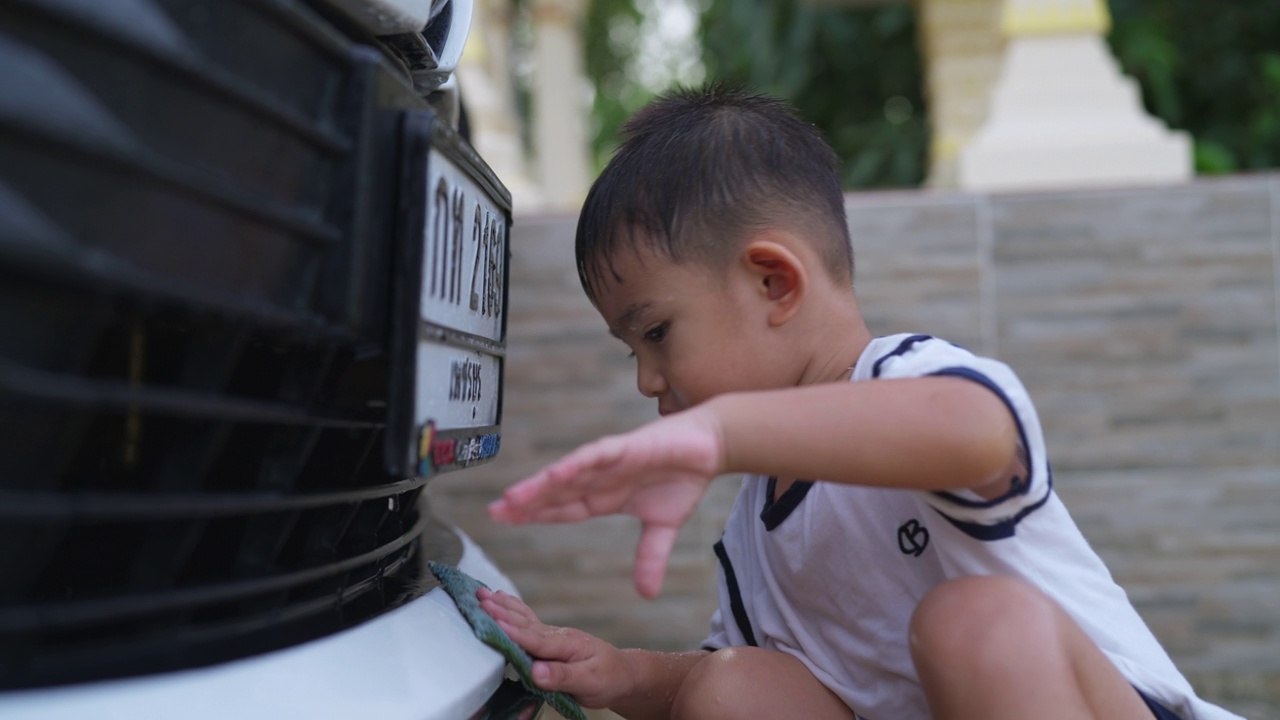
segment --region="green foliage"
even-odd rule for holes
[[[924,175],[928,141],[914,13],[908,5],[865,10],[825,7],[782,0],[702,0],[700,36],[708,79],[743,85],[790,100],[804,117],[819,126],[844,161],[843,176],[848,187],[907,186],[919,184]],[[593,106],[595,129],[593,150],[601,167],[615,148],[618,129],[628,116],[654,96],[630,72],[647,3],[634,0],[596,0],[590,3],[585,22],[586,69],[596,88]]]
[[[1110,0],[1114,28],[1109,40],[1126,73],[1139,81],[1147,109],[1173,127],[1188,130],[1194,138],[1196,169],[1202,173],[1223,173],[1280,166],[1280,3],[1260,0],[1220,3],[1197,0]]]
[[[708,79],[743,84],[786,98],[824,133],[844,161],[843,178],[850,188],[918,185],[924,178],[929,140],[914,8],[908,3],[868,9],[788,0],[689,0],[702,6],[700,37]],[[1261,0],[1210,2],[1203,0],[1109,0],[1115,26],[1109,40],[1126,73],[1138,80],[1147,109],[1173,127],[1189,131],[1194,139],[1197,172],[1220,173],[1280,167],[1280,2]],[[601,165],[609,157],[622,121],[653,96],[627,70],[634,58],[646,0],[596,0],[589,4],[586,26],[587,71],[594,83],[595,152]]]
[[[585,69],[595,88],[592,110],[594,128],[592,150],[599,168],[606,163],[617,143],[618,130],[628,117],[652,97],[651,93],[628,75],[628,64],[636,49],[636,40],[643,17],[634,0],[594,0],[588,4],[584,25]]]
[[[844,162],[843,177],[848,187],[917,186],[924,177],[928,141],[920,57],[916,47],[915,12],[907,5],[860,10],[781,0],[711,0],[703,12],[701,29],[707,78],[751,87],[790,100],[804,118],[819,126]]]

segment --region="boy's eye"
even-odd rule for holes
[[[653,342],[661,342],[664,338],[668,327],[665,323],[657,326],[645,332],[643,337],[646,341]]]

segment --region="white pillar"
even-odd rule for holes
[[[1185,132],[1173,132],[1143,111],[1137,84],[1122,74],[1103,37],[1111,22],[1104,0],[1005,0],[1001,27],[1008,39],[1001,76],[993,90],[988,120],[961,154],[960,183],[963,188],[986,190],[1013,190],[1187,181],[1192,173],[1191,143]]]
[[[584,198],[590,182],[588,122],[588,82],[585,75],[581,28],[585,5],[584,0],[533,0],[532,7],[534,29],[533,132],[536,169],[535,176],[549,206],[576,209]]]
[[[467,109],[473,145],[512,194],[513,212],[517,214],[539,210],[545,203],[541,191],[530,176],[524,154],[520,121],[516,109],[509,51],[512,31],[511,4],[509,0],[477,0],[474,6],[473,22],[464,53],[456,71],[463,103]]]
[[[1000,28],[1002,0],[922,0],[916,4],[921,48],[925,61],[925,91],[931,140],[930,157],[927,185],[934,187],[955,187],[958,183],[960,151],[969,144],[987,118],[990,92],[1000,74],[1005,41]]]

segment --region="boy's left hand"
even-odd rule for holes
[[[606,437],[582,446],[546,468],[508,488],[500,498],[489,505],[489,515],[497,521],[515,524],[534,522],[561,523],[576,522],[597,516],[621,513],[633,515],[643,522],[636,555],[634,581],[639,594],[652,599],[658,595],[679,527],[692,515],[710,482],[724,466],[722,433],[714,414],[704,405],[660,419],[625,434]]]
[[[536,685],[543,690],[569,693],[587,708],[602,708],[610,706],[634,690],[635,674],[622,651],[604,640],[578,629],[550,626],[541,622],[530,608],[520,599],[507,593],[482,587],[476,592],[481,608],[492,617],[513,641],[533,657],[531,672]]]

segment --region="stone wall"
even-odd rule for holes
[[[1280,235],[1280,176],[1245,176],[1175,187],[1000,196],[920,192],[851,194],[847,203],[857,262],[855,289],[874,332],[926,331],[1009,362],[1027,383],[1044,422],[1058,490],[1084,531],[1172,655],[1202,692],[1253,718],[1280,717]],[[508,372],[502,456],[469,473],[441,477],[430,488],[437,509],[481,541],[547,621],[579,626],[622,644],[675,650],[697,646],[712,608],[714,561],[711,550],[736,487],[731,478],[719,482],[679,541],[661,600],[639,600],[629,581],[637,526],[625,518],[607,518],[572,527],[503,528],[486,521],[483,506],[505,486],[580,443],[657,417],[653,403],[636,393],[632,363],[580,293],[572,258],[573,217],[521,218],[514,229]]]

